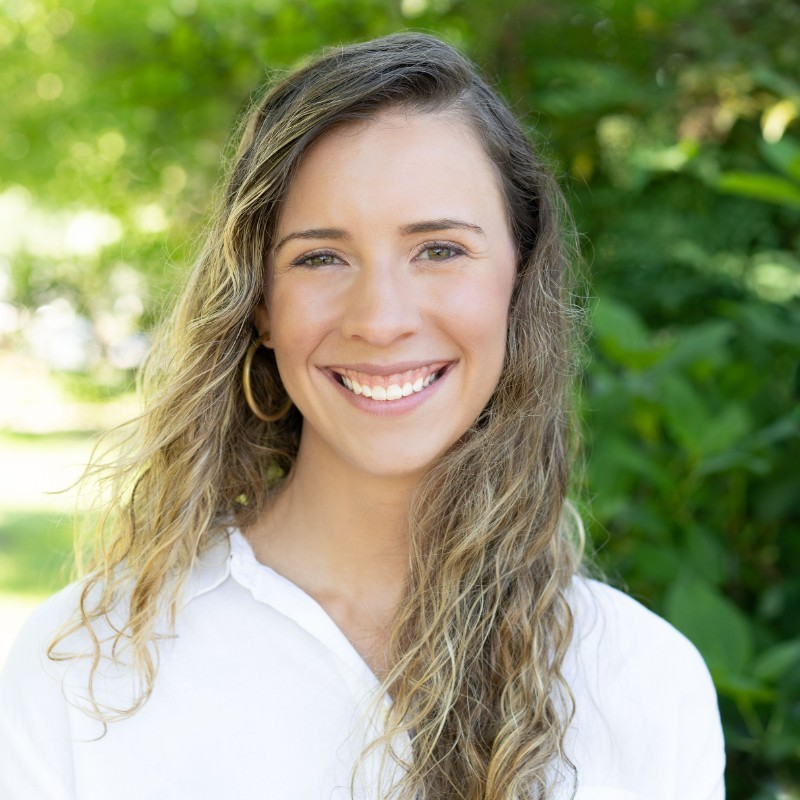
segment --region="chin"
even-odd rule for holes
[[[419,452],[412,455],[391,458],[379,457],[362,461],[353,464],[358,470],[368,475],[389,480],[394,479],[418,479],[428,472],[444,451],[440,451],[421,458]]]

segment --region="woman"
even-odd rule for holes
[[[531,798],[720,798],[723,757],[714,689],[697,651],[665,623],[614,590],[578,577],[579,545],[568,533],[570,306],[564,279],[569,259],[561,194],[508,109],[455,50],[428,35],[404,34],[330,51],[273,87],[249,118],[208,243],[144,373],[145,410],[116,469],[109,542],[87,579],[61,592],[32,617],[15,648],[3,679],[0,787],[13,798]],[[52,638],[77,605],[77,618]]]

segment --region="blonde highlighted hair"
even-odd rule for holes
[[[562,193],[507,106],[456,50],[430,35],[406,33],[330,50],[274,85],[249,113],[208,238],[173,312],[162,327],[139,378],[144,407],[113,464],[93,471],[112,486],[98,553],[84,581],[77,618],[50,647],[53,659],[74,657],[58,650],[73,630],[89,630],[121,607],[125,623],[114,630],[113,645],[125,648],[143,689],[131,708],[110,710],[95,702],[94,712],[105,721],[132,714],[147,700],[156,678],[156,624],[165,611],[174,624],[180,586],[198,556],[232,524],[245,529],[257,519],[294,464],[303,420],[295,408],[280,422],[262,423],[247,407],[241,385],[242,362],[255,333],[251,315],[263,295],[266,262],[287,188],[308,145],[335,126],[395,107],[421,113],[448,113],[474,130],[497,172],[517,246],[518,272],[509,312],[505,363],[497,389],[473,425],[430,469],[409,512],[410,559],[406,594],[393,623],[390,666],[382,686],[393,698],[386,734],[373,744],[402,765],[397,797],[503,800],[550,796],[553,768],[568,763],[562,747],[573,704],[561,667],[573,633],[566,593],[579,564],[581,544],[567,533],[565,507],[574,432],[569,403],[573,356],[574,312],[565,282],[575,248]],[[252,366],[253,393],[262,409],[279,408],[285,397],[272,350],[259,348]],[[397,732],[407,732],[411,749],[403,755],[390,749]],[[103,656],[99,639],[93,635],[92,675]]]

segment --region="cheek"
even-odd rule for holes
[[[508,313],[512,290],[512,278],[506,279],[505,271],[499,275],[495,274],[488,276],[486,280],[466,283],[454,289],[446,304],[441,300],[440,308],[448,307],[450,310],[451,324],[458,329],[460,339],[467,350],[477,353],[481,358],[493,364],[499,372],[505,353]]]
[[[285,280],[281,280],[281,276],[275,281],[270,299],[271,305],[272,342],[280,376],[286,390],[303,414],[310,413],[309,394],[316,375],[313,366],[325,342],[337,329],[341,321],[341,291],[316,275],[307,280],[296,274]]]
[[[329,306],[315,300],[313,293],[302,291],[286,290],[279,285],[273,290],[270,300],[270,319],[272,342],[280,374],[287,389],[291,393],[296,381],[295,374],[303,368],[309,356],[324,336],[328,325],[326,314],[330,314]]]
[[[330,294],[321,291],[311,282],[294,281],[285,285],[279,280],[273,289],[270,300],[270,316],[274,341],[294,350],[294,343],[310,341],[329,325],[332,314],[332,306]]]

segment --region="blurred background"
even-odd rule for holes
[[[580,400],[586,461],[579,493],[597,562],[609,577],[684,631],[703,652],[718,687],[728,746],[730,799],[800,798],[800,116],[800,4],[792,0],[244,0],[0,0],[0,502],[0,661],[29,607],[68,581],[74,494],[51,494],[77,478],[97,433],[136,412],[132,377],[148,346],[148,337],[195,252],[230,146],[229,129],[267,73],[296,66],[318,47],[413,28],[436,32],[470,54],[510,100],[560,175],[581,233],[590,285],[586,304],[592,327]]]

